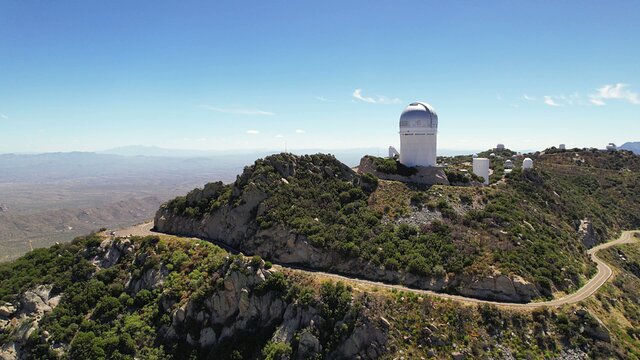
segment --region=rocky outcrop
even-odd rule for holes
[[[253,184],[249,184],[239,196],[238,201],[239,205],[234,207],[228,206],[223,207],[212,214],[207,214],[201,219],[190,219],[175,215],[164,204],[156,214],[155,221],[155,228],[160,231],[168,233],[198,236],[210,239],[225,239],[225,242],[232,246],[238,246],[245,239],[255,235],[258,229],[255,219],[256,212],[260,203],[267,197],[266,193],[260,190]]]
[[[272,269],[264,269],[264,263],[240,256],[228,256],[212,274],[210,283],[187,296],[164,286],[164,279],[168,273],[165,265],[161,262],[145,271],[138,277],[130,279],[125,288],[132,295],[142,289],[156,289],[160,294],[158,306],[160,316],[169,320],[158,325],[158,342],[191,347],[201,353],[216,357],[220,350],[245,346],[248,339],[252,339],[258,355],[264,342],[286,342],[293,347],[292,359],[324,358],[339,359],[377,359],[386,348],[388,325],[376,319],[367,305],[350,307],[344,316],[329,320],[321,308],[317,295],[303,304],[298,302],[295,297],[287,296],[288,282],[286,276]],[[42,285],[28,290],[18,296],[15,303],[7,303],[0,306],[0,334],[9,333],[11,341],[0,345],[0,359],[24,359],[27,341],[38,328],[40,319],[58,305],[60,294],[52,294],[52,286]],[[98,252],[92,259],[96,267],[119,264],[130,270],[147,263],[149,256],[159,255],[147,250],[135,252],[136,247],[127,240],[120,239],[114,240],[109,239],[99,246],[80,250],[86,254]],[[63,346],[62,355],[69,345],[56,343],[49,339],[48,331],[39,331],[40,338],[51,346]],[[128,251],[135,251],[131,256],[117,256]]]
[[[375,324],[369,317],[357,325],[354,330],[346,340],[342,342],[338,348],[328,356],[332,359],[378,359],[385,351],[383,346],[386,342],[386,332],[389,328],[383,327],[385,323],[379,319]]]
[[[61,298],[61,294],[52,296],[52,286],[48,285],[40,285],[26,291],[20,295],[16,304],[7,303],[0,307],[0,333],[8,333],[11,340],[0,347],[0,359],[5,360],[25,358],[21,348],[26,343],[29,338],[39,327],[39,322],[44,314],[51,312],[59,303]]]
[[[488,299],[501,301],[520,302],[526,302],[541,295],[535,285],[526,281],[519,276],[509,277],[499,273],[495,273],[491,276],[475,278],[467,278],[463,281],[457,291],[463,295],[476,298]]]
[[[422,167],[420,166],[416,167],[416,173],[409,176],[405,176],[397,174],[388,174],[377,170],[373,160],[370,157],[366,156],[362,158],[358,167],[358,173],[364,174],[365,173],[370,173],[383,180],[390,180],[411,183],[429,185],[438,184],[449,185],[449,181],[443,167]]]
[[[168,274],[168,270],[164,267],[159,269],[152,268],[145,271],[140,278],[130,278],[130,279],[126,286],[131,292],[135,294],[143,289],[152,290],[161,287],[164,282],[164,280]]]
[[[135,250],[134,247],[129,239],[109,239],[104,240],[100,245],[99,249],[100,253],[96,255],[93,260],[93,264],[101,268],[108,268],[113,266],[118,263],[122,256]]]
[[[278,342],[295,343],[294,338],[298,339],[292,358],[297,359],[307,359],[322,355],[323,348],[318,336],[325,321],[319,310],[312,305],[303,305],[296,302],[286,302],[279,290],[269,289],[268,280],[274,275],[273,271],[262,268],[257,269],[241,260],[236,260],[219,280],[222,286],[204,299],[189,300],[181,304],[174,299],[162,299],[162,310],[170,314],[171,324],[160,330],[165,340],[171,342],[184,341],[195,347],[214,352],[216,348],[226,346],[246,336],[252,336],[275,328],[271,336],[271,341]],[[352,331],[344,335],[338,346],[328,358],[337,359],[376,359],[384,351],[387,338],[387,327],[381,322],[375,322],[368,315],[360,316],[350,312],[340,321],[345,323],[353,322],[356,317],[360,319]]]
[[[577,230],[583,245],[587,248],[591,248],[596,245],[599,241],[596,233],[595,232],[591,221],[587,219],[581,219],[577,227],[579,229]]]
[[[45,313],[49,312],[58,305],[61,297],[60,295],[50,297],[52,286],[41,285],[23,293],[20,299],[20,313],[28,317],[40,317]]]

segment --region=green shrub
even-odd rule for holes
[[[262,355],[264,360],[282,360],[289,359],[292,353],[292,349],[290,345],[286,343],[282,342],[268,342],[265,346],[262,351]]]
[[[110,323],[114,321],[122,312],[124,308],[121,302],[116,298],[112,296],[108,296],[100,300],[95,307],[92,315],[95,320],[105,323]]]
[[[250,264],[255,268],[257,268],[261,266],[263,262],[262,258],[258,255],[254,255],[251,259],[251,260]]]
[[[257,294],[261,295],[271,291],[279,293],[283,295],[285,294],[289,286],[289,282],[283,273],[279,272],[274,272],[263,282],[256,286],[255,290]]]
[[[414,167],[408,167],[399,162],[397,159],[374,157],[368,157],[373,160],[373,163],[377,171],[388,174],[398,175],[405,176],[411,176],[417,174],[417,169]]]

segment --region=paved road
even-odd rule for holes
[[[597,274],[576,292],[557,299],[539,302],[522,303],[510,303],[495,301],[484,300],[455,295],[440,293],[428,290],[410,288],[400,285],[390,284],[330,273],[304,268],[286,265],[276,265],[279,267],[303,272],[324,277],[351,283],[398,290],[433,296],[456,301],[468,303],[491,304],[502,307],[521,308],[555,307],[582,301],[595,293],[612,275],[612,269],[602,260],[597,255],[597,251],[621,244],[637,242],[639,240],[633,235],[639,231],[627,231],[622,233],[619,239],[601,244],[589,250],[588,253],[593,261],[597,264]],[[134,235],[138,236],[155,235],[163,235],[152,231],[153,222],[148,222],[123,229],[115,231],[115,236],[123,236]],[[215,243],[236,254],[238,251],[224,244]]]

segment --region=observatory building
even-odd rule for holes
[[[514,168],[514,164],[512,160],[506,160],[504,164],[504,168],[507,169],[512,169]]]
[[[414,102],[407,106],[400,116],[399,126],[400,130],[400,162],[405,165],[411,167],[419,166],[426,167],[432,167],[436,165],[437,140],[438,117],[432,105],[422,102]]]
[[[363,157],[358,168],[358,173],[371,173],[382,179],[421,184],[444,184],[449,185],[449,181],[443,166],[437,166],[437,138],[438,116],[432,106],[423,102],[415,102],[408,105],[401,114],[399,121],[400,151],[392,146],[389,147],[389,158],[396,159],[404,166],[415,168],[414,174],[391,174],[380,171],[370,156]]]

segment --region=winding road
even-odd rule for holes
[[[477,299],[463,296],[441,293],[428,290],[409,288],[401,285],[391,284],[319,271],[286,265],[276,265],[281,268],[304,272],[313,275],[355,284],[383,288],[392,289],[437,297],[465,303],[490,304],[502,307],[519,308],[556,307],[581,301],[591,296],[612,276],[613,272],[609,265],[597,256],[598,251],[618,245],[637,242],[639,240],[634,235],[640,231],[624,231],[619,239],[601,244],[588,250],[588,254],[597,265],[597,273],[585,285],[575,292],[559,298],[547,301],[524,303],[510,303]],[[128,236],[165,235],[152,231],[153,222],[149,222],[114,231],[113,235],[120,237]],[[239,251],[221,243],[213,242],[229,251],[237,253]]]

